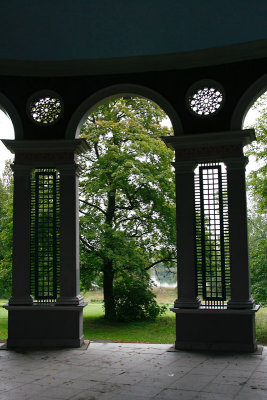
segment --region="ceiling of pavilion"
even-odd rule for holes
[[[267,10],[267,0],[227,0],[223,1],[201,0],[74,0],[9,0],[1,4],[0,45],[0,62],[10,60],[20,62],[57,62],[81,60],[94,60],[175,54],[187,54],[215,48],[222,48],[258,42],[262,53],[266,50],[267,28],[266,20]],[[250,53],[246,49],[247,59]]]

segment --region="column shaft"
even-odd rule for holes
[[[13,207],[13,258],[12,281],[12,296],[9,301],[9,305],[25,305],[32,304],[33,300],[30,294],[30,225],[31,211],[30,207],[31,195],[31,185],[30,174],[31,168],[27,166],[13,164],[12,168],[14,173],[14,184]]]
[[[227,167],[228,193],[229,223],[230,252],[231,274],[231,298],[228,303],[228,308],[247,309],[252,308],[254,303],[250,293],[250,281],[249,268],[248,245],[247,218],[246,196],[245,173],[245,166],[247,162],[247,158],[245,157],[235,159],[226,161]]]
[[[79,258],[79,210],[78,187],[78,180],[77,171],[78,167],[75,163],[68,165],[59,167],[60,175],[60,249],[61,269],[60,296],[57,300],[57,305],[78,305],[83,303],[83,298],[80,294]]]
[[[188,163],[184,162],[185,163],[175,163],[176,173],[176,215],[177,237],[177,262],[178,298],[174,304],[174,308],[198,308],[201,301],[197,298],[196,277],[195,246],[195,206],[194,183],[194,174],[193,170],[195,166],[192,162]]]

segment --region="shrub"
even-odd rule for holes
[[[114,282],[114,294],[116,314],[118,321],[128,321],[155,320],[157,317],[166,311],[166,306],[161,306],[157,303],[155,294],[151,290],[151,284],[148,275],[143,277],[129,276],[124,276]]]

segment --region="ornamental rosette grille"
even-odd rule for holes
[[[39,125],[48,126],[46,125],[51,125],[57,122],[60,118],[63,112],[63,103],[59,95],[55,93],[51,92],[42,92],[31,97],[28,106],[28,113],[30,117],[33,121]]]
[[[223,104],[224,100],[224,93],[222,88],[217,82],[211,81],[200,81],[191,87],[188,92],[187,97],[187,105],[189,109],[195,116],[202,117],[209,117],[215,115],[221,108]]]

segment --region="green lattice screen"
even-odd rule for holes
[[[59,279],[60,269],[59,246],[59,209],[60,205],[59,192],[59,173],[53,169],[36,169],[33,173],[32,177],[31,198],[31,292],[35,301],[42,302],[53,302],[59,296]]]

